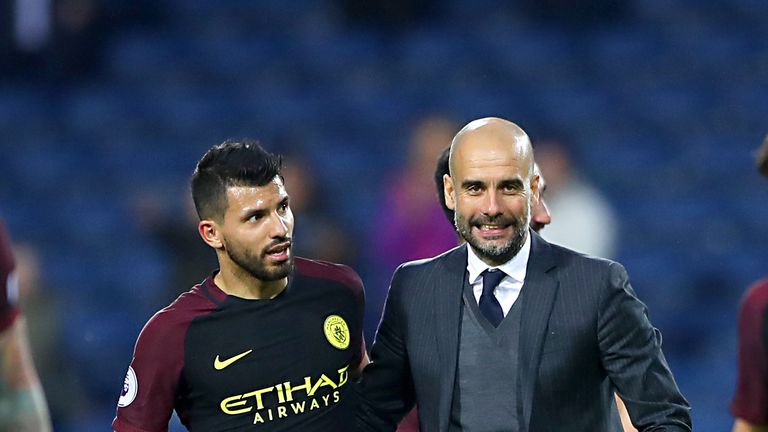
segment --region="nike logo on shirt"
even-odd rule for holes
[[[214,368],[217,370],[221,370],[229,366],[235,362],[241,359],[252,352],[252,349],[234,356],[224,360],[220,360],[219,356],[217,355],[214,361]]]

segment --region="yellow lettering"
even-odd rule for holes
[[[278,418],[288,417],[287,416],[287,410],[285,406],[280,406],[276,409],[278,409]]]
[[[305,390],[310,397],[311,395],[310,390],[312,386],[311,383],[311,377],[304,377],[304,384],[299,386],[293,387],[291,386],[290,382],[285,382],[284,385],[286,397],[285,400],[289,402],[294,400],[293,396],[293,392],[299,390]]]
[[[292,403],[291,406],[295,414],[303,413],[305,408],[306,401],[302,401],[301,403]]]
[[[224,399],[221,403],[220,407],[223,412],[230,415],[243,414],[251,411],[252,407],[243,408],[239,409],[233,409],[245,405],[248,401],[240,399],[244,396],[238,395]]]
[[[348,370],[349,366],[345,366],[344,368],[338,370],[339,374],[339,382],[338,387],[340,387],[346,383],[348,379]]]
[[[349,378],[349,365],[337,370],[339,377],[338,384],[322,373],[313,386],[312,376],[304,377],[302,385],[292,386],[290,381],[250,392],[245,394],[232,396],[221,401],[220,408],[225,414],[234,415],[248,413],[254,410],[263,410],[265,406],[265,397],[274,390],[276,395],[277,403],[282,404],[293,401],[298,396],[293,393],[302,390],[309,397],[314,396],[320,388],[327,386],[334,390],[346,384]],[[330,404],[330,395],[333,395],[333,403],[338,403],[340,399],[340,391],[335,391],[330,394],[322,396],[322,400],[326,407]],[[295,413],[305,412],[305,401],[298,404],[293,404],[292,408]],[[282,418],[288,415],[286,407],[278,407],[278,417]],[[320,408],[319,399],[311,399],[310,410]],[[257,413],[254,418],[254,423],[264,423],[263,413]],[[266,412],[271,422],[274,416],[271,408]],[[250,406],[248,398],[254,398],[256,405]]]
[[[255,397],[257,404],[257,409],[260,410],[264,408],[262,396],[263,394],[271,392],[274,388],[274,386],[258,390],[248,393],[242,395],[242,398]]]
[[[312,388],[308,395],[309,396],[313,396],[320,387],[327,386],[331,386],[335,390],[338,386],[324,374],[322,374],[315,385]]]

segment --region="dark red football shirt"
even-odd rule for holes
[[[0,221],[0,332],[4,331],[12,325],[19,313],[15,300],[18,294],[16,280],[14,275],[15,263],[11,248],[10,240],[2,221]]]
[[[753,424],[760,425],[768,424],[768,357],[766,339],[768,335],[768,323],[765,316],[768,311],[768,278],[756,282],[747,292],[740,306],[738,330],[739,350],[738,377],[735,395],[731,405],[732,415]]]
[[[354,424],[352,381],[349,373],[358,366],[364,352],[362,333],[364,299],[362,281],[350,267],[296,257],[294,270],[284,291],[270,300],[249,300],[227,295],[216,286],[212,277],[180,296],[177,300],[150,319],[139,336],[121,394],[113,427],[117,432],[153,432],[166,430],[173,409],[190,431],[351,431]]]

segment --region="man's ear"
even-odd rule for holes
[[[443,175],[444,191],[444,199],[447,207],[450,209],[455,211],[454,188],[453,179],[447,174]]]
[[[219,225],[215,221],[206,219],[207,220],[201,220],[198,225],[198,231],[203,241],[211,247],[215,249],[219,249],[223,248],[223,242],[221,238],[221,233]]]

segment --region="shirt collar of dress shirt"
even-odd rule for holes
[[[508,276],[518,282],[524,282],[527,269],[527,265],[530,254],[531,242],[531,234],[527,233],[525,241],[520,251],[510,260],[497,267],[493,267],[502,271]],[[467,268],[469,275],[469,280],[470,284],[474,284],[481,276],[484,271],[492,267],[487,264],[479,258],[471,246],[468,244],[468,263]]]

